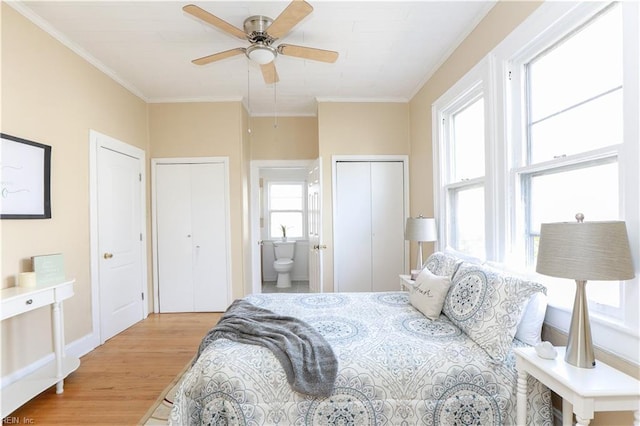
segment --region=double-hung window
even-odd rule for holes
[[[441,205],[440,216],[444,218],[443,235],[444,244],[464,253],[482,258],[485,257],[485,96],[482,81],[471,81],[468,87],[462,86],[459,93],[454,93],[452,99],[444,101],[442,105],[436,106],[439,123],[439,150],[441,154],[439,177],[441,187],[439,201]]]
[[[267,212],[269,235],[269,239],[279,239],[286,235],[287,238],[302,238],[304,235],[305,200],[306,198],[304,182],[275,182],[271,181],[268,183]]]
[[[534,273],[541,223],[574,221],[577,213],[584,213],[585,221],[622,220],[626,221],[633,259],[637,269],[640,234],[640,142],[640,5],[635,2],[615,2],[608,4],[597,2],[545,2],[486,57],[435,102],[433,110],[436,212],[439,223],[439,249],[447,245],[480,257],[485,249],[486,259],[503,263],[522,272]],[[636,307],[640,292],[637,278],[621,282],[589,281],[587,289],[595,344],[607,348],[627,359],[638,360],[640,312]],[[569,280],[539,275],[535,278],[547,286],[549,299],[545,323],[562,330],[568,330],[576,285]],[[483,102],[485,107],[483,120],[478,105]]]
[[[515,209],[517,224],[514,228],[523,238],[515,238],[516,245],[522,243],[519,251],[532,269],[535,265],[541,223],[550,222],[575,221],[576,213],[583,213],[586,221],[613,220],[621,217],[619,158],[619,152],[623,139],[623,71],[621,6],[615,3],[598,13],[563,37],[545,46],[534,56],[518,64],[523,90],[520,100],[523,112],[521,145],[515,151],[521,153],[512,171],[517,198]],[[621,304],[621,284],[589,282],[588,294],[597,310],[616,316]],[[554,301],[571,307],[574,289],[565,283],[554,285],[553,280],[547,279]]]

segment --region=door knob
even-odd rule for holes
[[[113,255],[112,253],[104,253],[104,256],[103,254],[104,259],[110,259],[114,256]]]
[[[314,245],[313,248],[314,250],[325,249],[328,247],[325,245]]]

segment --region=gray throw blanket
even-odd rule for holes
[[[207,346],[216,339],[223,338],[242,343],[263,346],[271,351],[283,367],[289,383],[295,391],[314,396],[328,396],[332,393],[337,373],[337,360],[329,343],[316,329],[302,320],[292,317],[279,315],[269,310],[258,307],[243,299],[239,299],[233,302],[215,327],[210,330],[201,342],[196,358],[197,359]]]

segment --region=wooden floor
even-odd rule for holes
[[[219,320],[220,313],[189,313],[185,314],[152,314],[146,319],[111,339],[82,358],[80,367],[65,380],[64,393],[57,396],[54,386],[26,404],[3,420],[3,424],[68,425],[136,425],[162,392],[182,370],[194,355],[203,336]]]

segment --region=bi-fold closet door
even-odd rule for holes
[[[224,311],[228,307],[229,285],[227,198],[227,172],[225,162],[205,163],[155,164],[155,175],[156,248],[159,312],[181,312]]]
[[[398,275],[404,273],[406,268],[404,232],[405,210],[405,184],[404,161],[337,161],[336,167],[334,235],[335,253],[335,289],[342,292],[389,291],[398,290]]]

